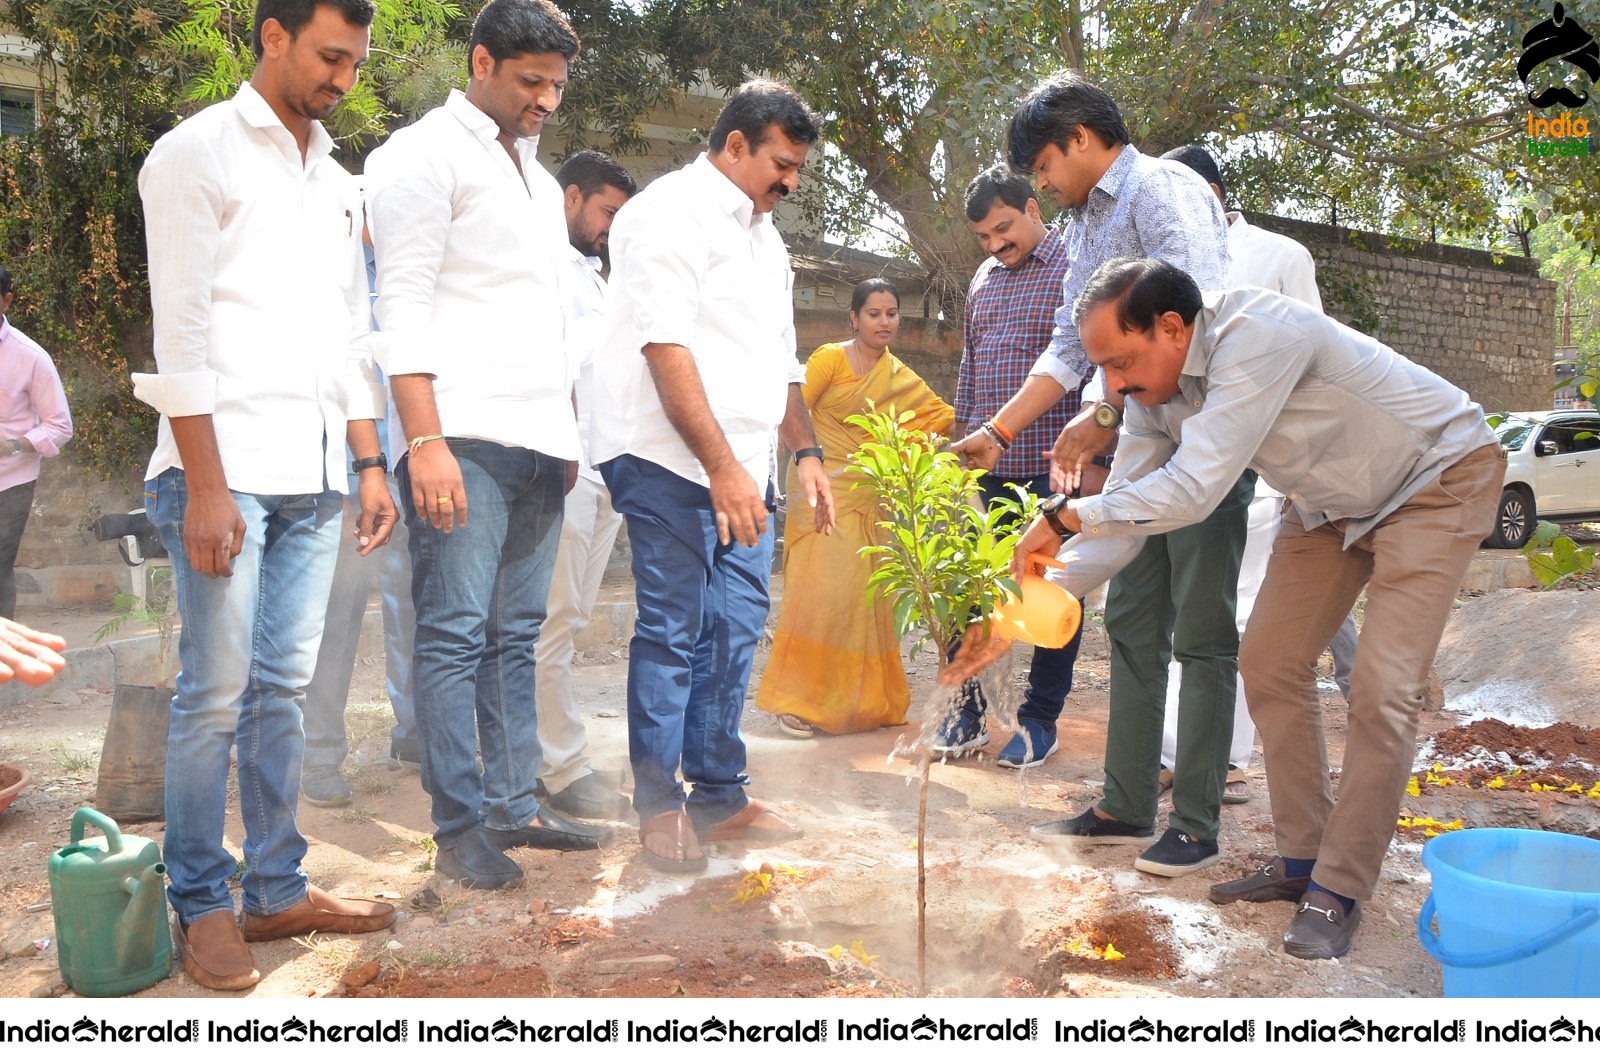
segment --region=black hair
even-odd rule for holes
[[[1016,169],[1028,171],[1045,147],[1052,144],[1065,151],[1076,128],[1080,125],[1094,132],[1107,148],[1131,143],[1126,126],[1115,103],[1103,89],[1075,73],[1067,72],[1048,79],[1034,88],[1022,100],[1007,127],[1008,162]]]
[[[12,281],[9,272],[2,266],[0,266],[0,298],[12,293]]]
[[[365,28],[370,26],[376,14],[375,0],[258,0],[251,35],[251,44],[255,57],[259,60],[263,54],[261,27],[267,19],[276,20],[293,40],[312,19],[318,6],[327,6],[336,10],[352,25]]]
[[[965,192],[965,212],[968,220],[975,223],[987,217],[997,201],[1020,211],[1025,211],[1028,201],[1037,199],[1036,193],[1029,180],[1006,163],[999,163],[981,173],[970,182]]]
[[[637,184],[626,168],[609,155],[598,150],[582,150],[568,157],[561,165],[556,175],[557,184],[564,190],[575,185],[585,200],[606,187],[615,187],[631,198],[637,191]]]
[[[1213,184],[1226,196],[1226,187],[1215,159],[1206,149],[1198,145],[1190,144],[1173,149],[1160,156],[1164,159],[1171,160],[1181,163],[1200,175],[1207,183]]]
[[[900,299],[899,291],[895,284],[885,278],[875,277],[863,281],[856,286],[852,294],[850,313],[859,313],[870,296],[877,293],[888,293],[893,296],[898,307]]]
[[[467,52],[469,81],[472,75],[472,56],[479,45],[484,46],[497,68],[503,61],[525,55],[560,53],[569,63],[577,57],[580,47],[579,39],[562,13],[550,0],[489,0],[474,19]]]
[[[1105,263],[1094,272],[1075,304],[1073,312],[1074,324],[1080,326],[1085,316],[1100,305],[1114,301],[1117,305],[1117,323],[1123,332],[1151,333],[1161,315],[1176,311],[1185,324],[1192,324],[1201,305],[1201,294],[1198,286],[1187,272],[1162,260],[1151,258],[1119,258]]]
[[[722,152],[730,132],[741,131],[753,151],[767,140],[771,126],[777,124],[787,138],[798,143],[813,144],[820,138],[820,119],[795,90],[784,84],[771,80],[758,79],[744,82],[729,98],[718,117],[709,137],[708,145],[713,154]]]

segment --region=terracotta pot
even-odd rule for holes
[[[0,813],[5,810],[22,790],[31,783],[31,774],[27,769],[18,765],[0,764],[0,785],[6,785],[0,788]]]

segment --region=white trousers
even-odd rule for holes
[[[542,752],[540,779],[548,793],[559,792],[590,771],[585,724],[572,696],[571,673],[576,635],[587,625],[623,517],[612,508],[610,494],[604,484],[581,475],[565,500],[563,525],[543,623],[535,654],[537,729]]]
[[[1258,482],[1256,495],[1249,508],[1247,538],[1242,558],[1237,590],[1236,618],[1238,630],[1242,636],[1265,576],[1268,561],[1281,525],[1281,513],[1285,498]],[[1228,761],[1232,769],[1246,769],[1250,762],[1256,731],[1246,705],[1246,689],[1241,675],[1237,685],[1233,732]],[[1178,718],[1178,698],[1182,669],[1178,661],[1172,661],[1169,671],[1161,759],[1163,765],[1171,769],[1174,759]]]

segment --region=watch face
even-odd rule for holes
[[[1098,403],[1094,412],[1094,419],[1098,426],[1105,428],[1111,428],[1117,425],[1118,417],[1115,408],[1105,403]]]

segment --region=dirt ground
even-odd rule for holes
[[[465,892],[433,874],[428,805],[415,773],[389,771],[381,659],[361,659],[348,718],[354,751],[347,765],[356,803],[336,810],[301,806],[300,825],[311,842],[305,866],[314,882],[343,895],[387,898],[402,909],[394,930],[367,936],[293,939],[253,947],[263,974],[256,996],[899,996],[915,990],[915,763],[889,755],[903,729],[799,742],[752,707],[745,720],[753,793],[805,829],[804,837],[775,849],[715,846],[708,872],[684,879],[644,867],[631,821],[606,850],[584,853],[512,852],[527,874],[526,886],[504,892]],[[1215,907],[1205,897],[1209,885],[1246,873],[1274,852],[1264,778],[1252,775],[1250,802],[1223,808],[1222,862],[1187,879],[1165,880],[1134,871],[1135,847],[1095,848],[1078,856],[1033,839],[1030,826],[1079,812],[1096,797],[1107,705],[1107,660],[1103,629],[1094,620],[1086,636],[1074,690],[1059,725],[1061,752],[1021,776],[993,764],[1006,735],[996,731],[986,753],[933,766],[927,843],[929,992],[950,996],[1437,997],[1441,970],[1415,942],[1415,917],[1430,887],[1419,856],[1427,833],[1463,817],[1469,826],[1543,818],[1555,808],[1594,829],[1600,800],[1566,788],[1595,784],[1595,734],[1575,728],[1562,748],[1536,748],[1523,730],[1491,731],[1439,748],[1440,772],[1424,765],[1402,811],[1420,823],[1400,829],[1352,953],[1340,961],[1306,962],[1283,956],[1278,940],[1293,910],[1288,903]],[[92,800],[111,691],[45,692],[39,699],[0,712],[0,760],[31,769],[34,782],[0,818],[0,997],[59,995],[46,867],[49,854],[66,843],[72,809]],[[618,652],[578,667],[575,680],[598,767],[625,768],[624,661]],[[1346,730],[1342,697],[1325,681],[1330,748],[1340,755]],[[207,994],[177,970],[145,993],[176,998]],[[914,699],[931,688],[932,662],[913,666]],[[1441,711],[1424,717],[1425,733],[1452,728],[1460,719]],[[231,804],[229,839],[236,853],[242,836]],[[128,831],[160,839],[159,822]],[[1545,791],[1540,769],[1566,782]]]

